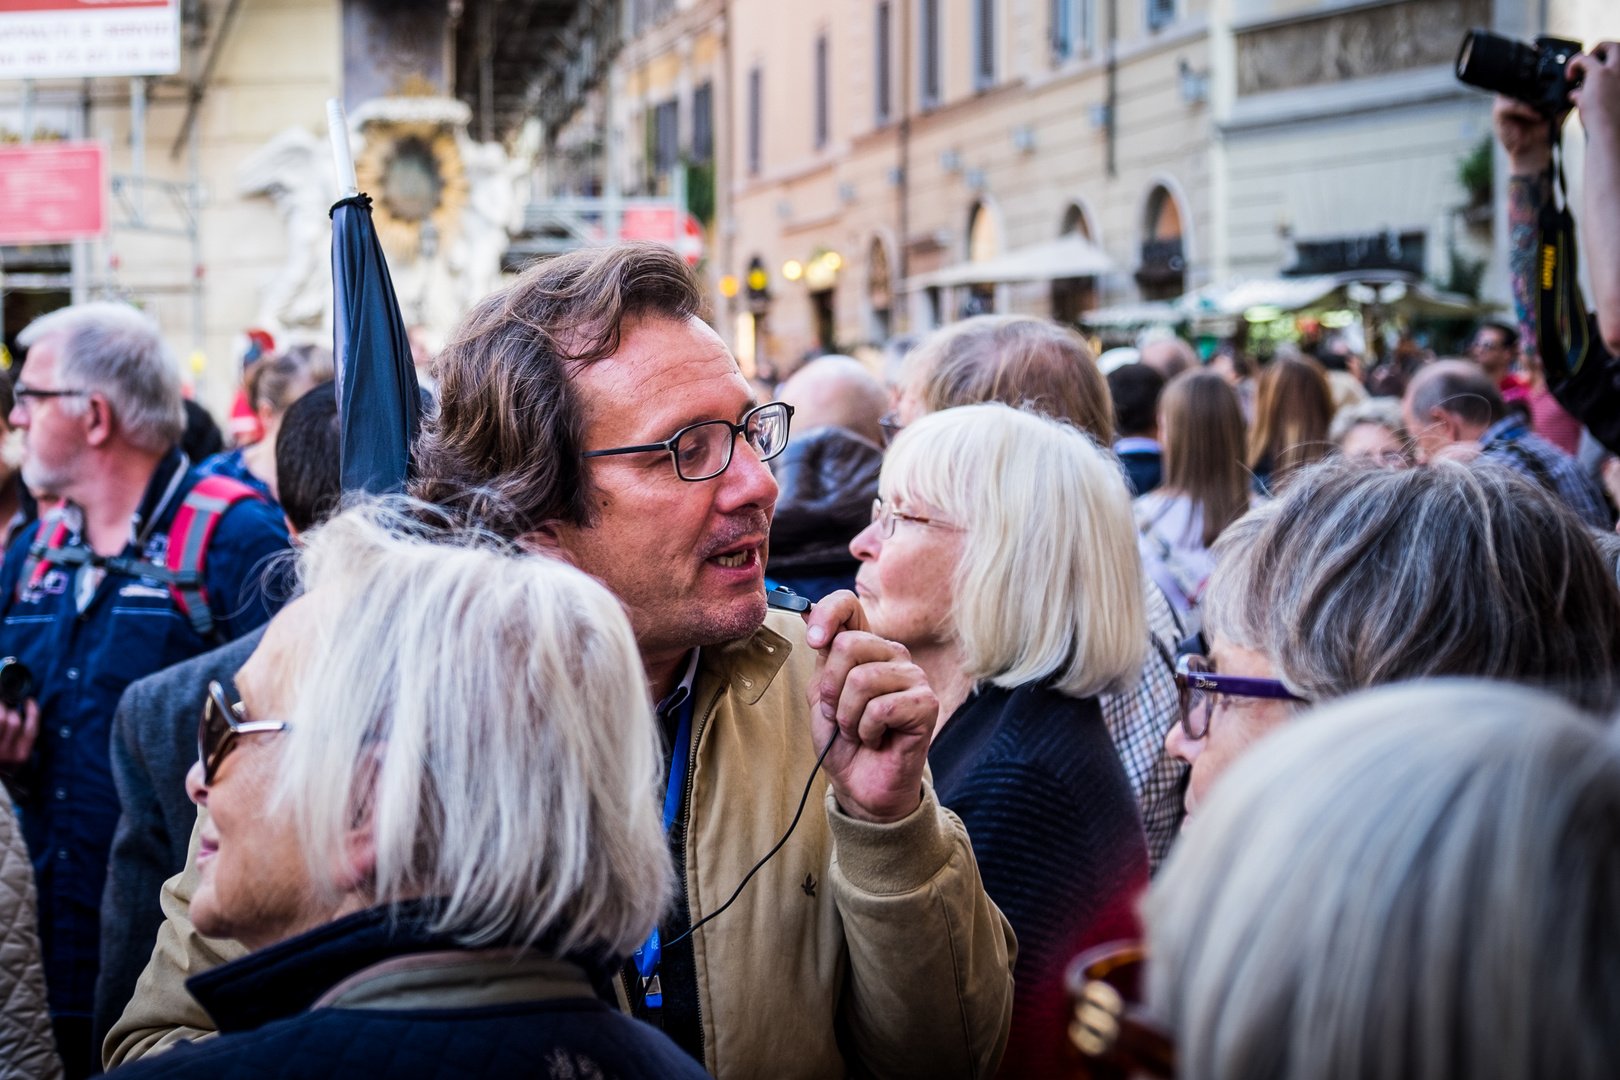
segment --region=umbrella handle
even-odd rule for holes
[[[358,194],[356,175],[349,140],[348,125],[343,104],[336,97],[327,101],[327,114],[330,140],[332,145],[339,185],[345,198]]]

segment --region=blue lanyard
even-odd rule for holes
[[[689,692],[679,708],[679,721],[673,749],[670,775],[666,788],[663,810],[663,826],[667,837],[679,811],[690,752],[690,740],[695,692]],[[658,979],[658,971],[661,959],[661,941],[659,928],[655,926],[645,944],[633,954],[633,961],[646,989],[644,1001],[647,1008],[662,1008],[661,984]]]

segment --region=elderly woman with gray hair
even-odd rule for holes
[[[1390,470],[1330,461],[1299,472],[1281,499],[1241,520],[1217,542],[1217,563],[1204,604],[1210,655],[1179,659],[1184,717],[1167,738],[1167,748],[1192,765],[1186,800],[1191,813],[1231,762],[1306,702],[1321,702],[1374,686],[1421,677],[1462,674],[1522,683],[1552,691],[1593,714],[1610,715],[1620,703],[1620,587],[1584,526],[1555,498],[1502,465],[1480,460],[1467,465],[1443,462],[1418,470]]]
[[[871,632],[904,644],[939,699],[939,718],[928,757],[938,798],[967,826],[986,892],[1011,922],[1018,940],[1012,1027],[1001,1070],[1007,1076],[1054,1076],[1065,1056],[1068,1017],[1061,978],[1067,961],[1088,946],[1136,934],[1135,900],[1148,878],[1148,851],[1132,791],[1103,719],[1097,695],[1136,681],[1148,646],[1142,584],[1128,491],[1115,459],[1069,424],[999,404],[977,404],[926,415],[902,431],[884,461],[872,523],[850,545],[861,562],[856,589]]]
[[[1309,721],[1277,735],[1235,767],[1172,854],[1143,908],[1148,927],[1148,999],[1174,1036],[1177,1074],[1183,1080],[1272,1080],[1352,1077],[1375,1080],[1594,1080],[1614,1076],[1620,1052],[1620,821],[1620,747],[1598,723],[1552,695],[1483,681],[1443,679],[1365,692],[1313,713]]]
[[[660,751],[629,622],[608,590],[560,562],[473,546],[446,547],[402,534],[403,523],[375,511],[349,512],[310,535],[301,566],[306,593],[280,612],[236,681],[243,701],[234,705],[214,683],[187,789],[204,809],[191,918],[200,934],[241,941],[251,954],[191,978],[186,986],[216,1021],[221,1034],[129,1065],[119,1075],[212,1078],[250,1069],[255,1076],[432,1078],[475,1075],[702,1077],[703,1069],[657,1031],[623,1016],[611,1005],[613,964],[647,937],[671,891],[672,871],[656,807]]]

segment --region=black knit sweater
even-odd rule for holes
[[[928,755],[940,802],[958,814],[967,828],[987,893],[1009,920],[1018,938],[1013,1026],[1001,1069],[1002,1076],[1046,1076],[1058,1073],[1066,1039],[1067,1009],[1063,980],[1066,965],[1084,949],[1109,941],[1140,936],[1135,902],[1148,881],[1148,855],[1138,809],[1095,698],[1075,699],[1038,684],[1008,690],[986,685],[955,711],[935,740]]]

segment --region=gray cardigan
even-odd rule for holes
[[[95,993],[93,1046],[98,1046],[133,995],[138,977],[149,961],[163,917],[158,898],[163,881],[183,871],[197,811],[185,792],[185,775],[197,758],[197,731],[209,680],[219,680],[228,687],[264,634],[262,627],[228,644],[132,683],[121,697],[111,731],[111,763],[122,810],[112,844],[101,910],[100,967]]]

